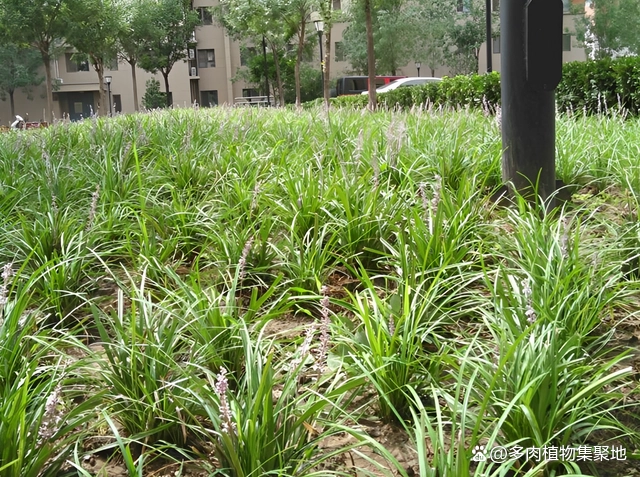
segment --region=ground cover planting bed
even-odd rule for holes
[[[409,113],[215,108],[177,110],[55,125],[45,130],[8,132],[0,136],[0,468],[0,477],[73,476],[305,476],[348,475],[455,476],[636,475],[639,434],[637,359],[640,261],[640,122],[619,117],[558,117],[558,176],[568,186],[556,211],[515,198],[510,204],[492,202],[500,186],[501,127],[494,117],[472,112],[414,111]]]

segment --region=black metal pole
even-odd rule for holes
[[[542,200],[546,200],[555,192],[555,99],[554,90],[560,80],[562,64],[562,0],[502,0],[501,5],[501,53],[502,141],[503,154],[502,167],[503,179],[531,201],[536,193]],[[550,208],[555,205],[548,202]]]
[[[492,64],[492,21],[491,8],[492,0],[486,0],[486,40],[487,48],[486,46],[487,68],[487,74],[493,71]]]
[[[319,43],[320,57],[321,74],[323,89],[324,87],[324,61],[322,43],[322,37],[323,33],[322,30],[318,30]]]
[[[112,100],[110,83],[107,83],[108,91],[109,110],[109,116],[111,117],[113,116],[112,107]]]
[[[263,34],[262,43],[263,50],[264,66],[265,85],[266,91],[267,101],[267,105],[270,106],[270,95],[268,77],[268,67],[267,63],[266,44],[266,40],[264,35]]]
[[[417,76],[420,77],[420,67],[417,67]]]

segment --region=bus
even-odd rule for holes
[[[346,76],[337,79],[336,83],[335,96],[350,95],[359,94],[369,89],[368,76]],[[375,81],[375,87],[377,88],[397,79],[406,78],[406,76],[376,76]]]

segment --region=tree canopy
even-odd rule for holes
[[[142,4],[136,19],[140,28],[140,54],[138,62],[139,66],[145,70],[153,73],[160,72],[164,79],[167,96],[167,105],[170,106],[171,100],[168,77],[173,67],[177,62],[186,58],[187,54],[187,45],[192,39],[195,27],[200,24],[200,16],[192,9],[190,0],[141,0]]]
[[[587,15],[579,15],[576,23],[577,35],[578,39],[583,42],[591,58],[595,59],[623,55],[640,55],[640,2],[636,0],[592,0],[588,5]]]
[[[65,34],[67,43],[74,47],[77,52],[86,55],[97,74],[100,87],[100,115],[106,115],[109,109],[105,91],[102,86],[104,82],[104,69],[110,62],[117,61],[118,55],[118,34],[123,25],[123,19],[122,10],[114,0],[81,0],[70,14],[70,22]]]
[[[373,6],[373,21],[376,67],[376,74],[396,74],[399,68],[414,61],[419,61],[433,71],[440,66],[447,65],[454,73],[464,73],[477,72],[478,64],[478,52],[481,44],[486,41],[485,18],[485,2],[481,0],[465,0],[462,4],[456,0],[444,0],[436,2],[426,2],[418,0],[377,0]],[[365,22],[362,3],[356,2],[350,10],[350,23],[344,34],[345,52],[355,71],[365,72],[367,63]],[[497,29],[498,16],[494,12],[493,17],[494,29]]]
[[[53,82],[51,71],[52,50],[56,42],[61,41],[64,37],[69,25],[68,14],[76,8],[77,0],[0,0],[0,36],[11,39],[15,43],[28,45],[33,47],[39,51],[45,68],[45,74],[47,94],[48,121],[53,122]]]
[[[39,69],[42,65],[42,61],[40,53],[32,48],[22,46],[12,43],[0,44],[0,63],[2,66],[0,69],[0,99],[4,100],[8,95],[10,102],[11,114],[12,118],[16,115],[14,103],[14,92],[19,89],[23,89],[29,92],[29,87],[41,84],[44,79],[39,73]]]

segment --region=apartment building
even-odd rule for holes
[[[203,107],[235,103],[238,97],[256,95],[255,86],[236,79],[238,71],[244,66],[247,57],[241,53],[240,44],[229,37],[223,28],[214,22],[207,8],[216,5],[218,0],[193,0],[193,6],[201,15],[202,25],[196,28],[194,41],[187,46],[188,57],[185,61],[176,63],[169,76],[170,89],[174,107],[187,107],[196,103]],[[76,120],[88,117],[101,109],[99,92],[101,88],[111,93],[111,113],[135,112],[131,65],[125,62],[116,62],[108,67],[104,74],[112,79],[109,85],[98,83],[97,75],[88,62],[76,62],[70,49],[52,63],[52,73],[56,80],[57,86],[53,96],[55,117]],[[46,88],[42,85],[31,89],[30,96],[19,90],[14,95],[16,113],[32,121],[44,120],[46,116]],[[332,43],[331,74],[332,78],[344,75],[351,68],[345,58],[342,46],[342,36],[348,24],[343,23],[332,26]],[[576,46],[573,24],[575,17],[570,15],[567,6],[564,61],[586,60],[584,50]],[[154,75],[136,68],[136,80],[139,103],[144,95],[147,80],[154,77],[161,83],[161,91],[164,91],[164,83],[160,74]],[[12,123],[8,99],[0,103],[0,126]],[[493,69],[499,71],[500,60],[499,37],[493,41]],[[418,67],[412,62],[396,71],[398,75],[414,76],[418,74]],[[479,72],[486,71],[485,44],[479,52]],[[437,77],[448,73],[447,68],[440,68],[435,73]],[[309,35],[315,35],[315,29],[312,23],[309,27]],[[334,9],[340,9],[340,0],[334,0]],[[262,54],[261,45],[252,51],[256,54]],[[423,75],[431,73],[422,68]],[[320,69],[320,62],[318,54],[317,64]]]

